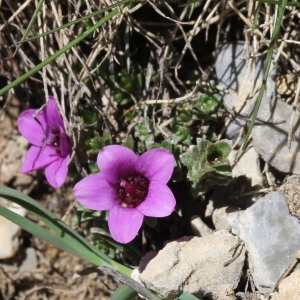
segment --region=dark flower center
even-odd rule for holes
[[[60,133],[59,129],[52,129],[51,131],[52,135],[51,133],[52,138],[49,144],[47,145],[54,148],[55,148],[57,153],[59,154],[61,153],[60,148]]]
[[[149,181],[144,177],[140,175],[136,175],[134,176],[130,176],[121,180],[120,183],[119,193],[121,201],[120,200],[120,205],[124,207],[127,207],[134,208],[141,204],[145,199],[148,193]]]

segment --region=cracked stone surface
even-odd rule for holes
[[[282,193],[277,191],[269,194],[261,198],[253,205],[244,211],[240,211],[230,215],[228,219],[232,227],[232,232],[240,237],[244,241],[249,260],[249,265],[255,285],[260,292],[264,293],[269,291],[274,286],[293,260],[295,254],[300,248],[300,225],[298,219],[290,215],[286,201]]]
[[[257,98],[259,88],[262,82],[264,57],[260,57],[255,60],[250,59],[252,48],[244,45],[246,44],[242,40],[234,43],[228,43],[223,45],[218,49],[216,62],[215,65],[219,86],[228,91],[223,96],[224,105],[230,110],[234,110],[242,116],[247,117],[251,116],[256,98]],[[238,134],[241,128],[245,123],[245,118],[235,117],[226,130],[226,134],[228,138],[235,138]],[[276,84],[270,76],[267,81],[266,89],[262,99],[262,104],[269,103],[276,90]]]
[[[293,114],[293,108],[289,105],[279,100],[261,106],[258,116],[259,120],[263,122],[263,123],[255,125],[252,132],[253,145],[255,149],[267,163],[279,170],[279,171],[287,173],[300,174],[300,138],[299,140],[300,132],[300,114],[297,110],[294,115],[293,128],[293,132],[289,148],[288,135],[291,128],[291,118]]]
[[[242,269],[244,264],[245,254],[244,248],[238,249],[236,259],[229,263],[232,259],[233,251],[238,243],[238,238],[225,230],[220,230],[209,236],[203,237],[185,237],[173,242],[168,243],[149,263],[139,278],[145,286],[158,294],[162,299],[169,300],[175,299],[184,292],[189,292],[193,294],[197,297],[207,297],[210,299],[218,299],[231,300],[235,299],[233,290],[237,287],[242,273]]]

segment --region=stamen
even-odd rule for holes
[[[138,175],[129,177],[121,180],[120,183],[119,195],[121,200],[120,205],[124,207],[132,207],[134,208],[141,204],[145,199],[148,193],[148,189],[149,183],[147,179],[142,176],[138,174]]]
[[[58,129],[51,129],[52,136],[52,140],[50,142],[46,143],[46,142],[42,144],[43,150],[46,146],[50,147],[55,148],[57,153],[60,154],[61,154],[60,147],[60,138],[59,133],[60,135],[60,130]],[[54,134],[54,138],[53,136]]]
[[[60,140],[59,136],[55,136],[50,143],[50,145],[56,148],[60,147]]]
[[[121,180],[120,185],[122,187],[128,192],[133,194],[136,193],[137,189],[138,189],[138,184],[133,184],[129,183],[124,180]]]

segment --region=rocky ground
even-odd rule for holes
[[[299,41],[299,9],[291,7],[287,9],[275,50],[260,109],[247,147],[243,150],[243,143],[262,81],[265,60],[270,41],[270,33],[276,12],[271,4],[264,4],[256,32],[251,36],[251,27],[257,2],[248,0],[247,4],[236,1],[208,1],[191,15],[191,24],[176,23],[181,34],[171,28],[161,32],[178,15],[188,13],[174,0],[172,6],[149,3],[136,8],[151,15],[151,24],[144,30],[145,20],[137,14],[131,19],[124,15],[110,23],[92,39],[76,47],[73,52],[7,94],[1,97],[0,128],[0,184],[17,189],[37,200],[72,226],[74,197],[72,191],[76,179],[71,175],[64,186],[57,190],[49,188],[42,171],[26,175],[19,172],[29,144],[18,132],[16,122],[19,113],[27,108],[41,106],[45,91],[61,96],[61,103],[67,106],[66,116],[72,131],[81,121],[80,117],[92,107],[104,121],[98,128],[91,122],[92,131],[100,131],[105,127],[117,143],[123,143],[131,133],[139,150],[141,142],[157,138],[154,133],[146,133],[144,137],[136,128],[142,125],[156,128],[164,138],[177,138],[178,143],[187,153],[207,125],[206,121],[184,123],[183,128],[193,127],[192,143],[180,139],[172,122],[182,111],[192,107],[195,88],[206,91],[208,79],[222,99],[222,104],[217,114],[217,124],[214,128],[215,140],[225,139],[232,147],[228,159],[232,168],[232,179],[224,186],[215,186],[202,196],[193,198],[182,189],[175,194],[180,205],[172,219],[170,233],[165,240],[142,242],[141,247],[144,255],[139,267],[130,265],[134,270],[132,277],[166,300],[177,299],[182,292],[189,292],[202,299],[300,299],[299,283],[300,275],[298,263],[300,247],[300,191],[299,129],[300,115],[298,108],[300,57],[296,46]],[[91,266],[34,237],[0,217],[0,299],[107,299],[120,283],[99,272],[74,279],[74,274]],[[81,54],[90,70],[98,62],[96,53],[102,49],[113,64],[127,68],[117,32],[129,24],[132,31],[131,55],[140,63],[138,71],[142,75],[156,68],[156,82],[152,87],[150,77],[146,75],[141,97],[148,101],[139,116],[130,117],[130,113],[137,107],[134,88],[128,91],[120,82],[115,82],[125,104],[117,101],[112,87],[103,82],[108,79],[101,69],[94,78],[84,73],[86,69],[79,70]],[[0,27],[1,40],[0,81],[1,88],[44,58],[45,45],[31,43],[16,56],[12,55],[11,45],[22,36],[20,32],[14,32],[13,28],[20,28],[28,23],[35,6],[21,1],[26,7],[7,23],[17,7],[7,1],[0,1],[1,16]],[[73,36],[69,33],[48,38],[49,52],[65,43]],[[193,49],[179,67],[169,58],[179,61],[188,40],[183,33],[188,34]],[[50,22],[52,5],[48,4],[40,17],[38,29]],[[1,198],[1,204],[39,223],[31,214]],[[152,110],[151,101],[160,96],[163,106],[148,119],[144,117]],[[57,14],[73,16],[75,7],[59,5]],[[185,212],[183,205],[185,198],[189,199],[188,225],[181,225]],[[98,8],[102,5],[86,1],[90,5],[80,13]],[[184,79],[184,89],[179,79],[173,70],[177,70]],[[153,19],[162,26],[152,32]],[[78,169],[86,171],[88,167],[77,161]],[[197,56],[197,62],[203,72],[197,67],[193,56]],[[290,41],[283,48],[282,39]],[[78,34],[84,29],[74,27]],[[83,153],[76,153],[78,161]],[[143,49],[148,55],[139,55]],[[169,19],[164,18],[166,13],[170,13]],[[187,105],[182,110],[181,101]],[[83,235],[90,237],[82,228]],[[69,62],[73,63],[70,71]]]

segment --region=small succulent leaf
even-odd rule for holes
[[[204,113],[205,114],[211,114],[215,113],[220,105],[220,99],[221,99],[220,95],[216,94],[210,96],[206,94],[202,94],[199,99],[200,108]]]
[[[102,136],[100,136],[98,132],[95,131],[94,136],[94,137],[87,140],[86,143],[86,144],[88,148],[88,152],[91,156],[92,155],[98,154],[99,150],[100,150],[105,146],[109,145],[112,143],[110,135],[105,131],[104,130]]]
[[[147,145],[147,150],[159,148],[163,148],[171,152],[173,152],[173,146],[171,142],[172,141],[165,140],[160,143],[153,142],[153,143]]]
[[[124,142],[124,146],[128,147],[129,149],[134,150],[134,141],[131,135],[129,135],[126,139],[125,144]]]
[[[222,140],[223,141],[219,141],[214,144],[211,144],[207,149],[208,155],[214,153],[218,154],[220,158],[226,158],[229,154],[231,150],[231,145],[230,141]]]
[[[227,157],[231,149],[230,142],[225,140],[212,143],[210,141],[202,139],[197,139],[197,145],[194,146],[191,152],[180,155],[181,162],[188,168],[187,178],[192,182],[192,192],[195,197],[201,195],[207,191],[214,185],[224,185],[231,179],[231,168]]]
[[[193,166],[194,161],[193,157],[191,153],[185,153],[180,155],[180,159],[183,164],[184,165],[190,168]]]

